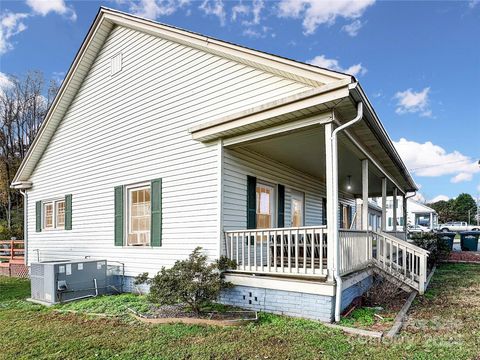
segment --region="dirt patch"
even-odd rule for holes
[[[396,285],[378,277],[376,277],[372,286],[362,297],[358,298],[353,302],[351,307],[345,311],[344,316],[341,321],[340,325],[353,327],[372,331],[381,332],[388,331],[391,327],[397,314],[403,306],[409,295],[410,294],[404,291]]]
[[[199,314],[189,310],[184,304],[176,304],[174,305],[151,305],[149,311],[144,313],[129,309],[135,316],[138,319],[148,323],[166,323],[179,322],[189,324],[198,324],[219,325],[223,326],[228,325],[237,325],[248,322],[256,321],[258,318],[257,312],[239,309],[233,307],[221,306],[219,309],[211,311],[203,311]]]

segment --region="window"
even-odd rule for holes
[[[291,226],[294,227],[299,227],[304,225],[304,194],[300,192],[292,192],[291,199]]]
[[[56,227],[59,228],[64,228],[65,224],[65,201],[57,201],[56,203],[55,201],[56,211]]]
[[[151,208],[151,195],[150,186],[142,186],[138,187],[133,187],[127,188],[127,219],[128,217],[127,226],[127,246],[146,246],[150,245],[150,230]]]
[[[274,190],[273,186],[261,183],[257,183],[256,188],[256,223],[258,229],[267,228],[272,228],[274,225],[274,218],[275,210],[274,212],[275,202]]]
[[[54,200],[43,203],[43,227],[45,230],[58,229],[64,229],[65,225],[65,200],[63,199],[61,200]]]
[[[54,228],[53,219],[53,202],[49,202],[51,203],[44,203],[43,208],[44,217],[43,226],[44,224],[44,229],[52,229]]]

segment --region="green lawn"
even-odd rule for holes
[[[406,328],[397,340],[380,342],[376,340],[348,336],[315,322],[262,314],[258,324],[234,328],[226,328],[178,325],[147,325],[136,322],[127,316],[116,318],[101,318],[65,313],[28,303],[23,300],[29,293],[28,281],[0,278],[0,359],[185,359],[366,359],[478,359],[480,355],[480,266],[459,264],[448,264],[439,267],[427,295],[415,302]],[[129,295],[76,302],[60,308],[89,312],[122,313],[126,307],[140,308],[145,305],[142,300]]]

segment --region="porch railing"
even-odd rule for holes
[[[404,240],[406,241],[407,239],[406,233],[402,231],[386,231],[385,233],[395,237],[399,239]]]
[[[418,290],[420,294],[424,294],[427,275],[427,267],[428,251],[386,233],[371,232],[372,236],[372,241],[373,255],[372,259],[376,266]]]
[[[357,230],[339,230],[340,258],[339,271],[341,275],[344,275],[365,268],[371,260],[372,256],[371,234],[367,231]]]
[[[237,271],[253,273],[280,273],[288,275],[319,276],[327,275],[327,226],[315,226],[313,227],[306,227],[226,231],[225,236],[227,257],[237,262]]]
[[[24,260],[24,240],[0,240],[0,260],[6,260],[10,262],[14,260]]]

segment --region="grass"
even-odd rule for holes
[[[211,359],[436,359],[477,359],[480,354],[480,265],[446,264],[438,268],[426,297],[419,297],[413,306],[407,326],[398,340],[380,342],[376,340],[348,336],[312,321],[262,314],[258,323],[242,327],[221,328],[215,327],[178,325],[148,325],[121,318],[102,318],[55,312],[60,308],[93,313],[102,312],[121,315],[126,307],[143,307],[146,303],[143,298],[127,294],[79,301],[51,309],[28,303],[22,300],[29,295],[28,281],[0,277],[0,338],[5,345],[0,350],[0,359]],[[359,318],[367,320],[370,314],[360,314]]]

